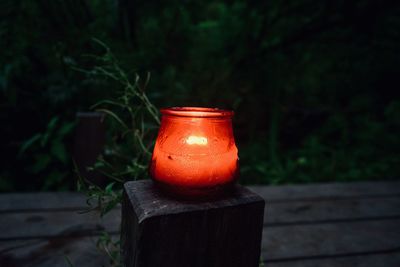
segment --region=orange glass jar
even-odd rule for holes
[[[153,180],[164,189],[175,194],[188,196],[213,195],[230,187],[235,181],[238,175],[238,152],[235,142],[232,127],[233,111],[211,108],[187,107],[161,109],[162,120],[152,157],[150,168],[150,173]]]

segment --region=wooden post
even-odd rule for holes
[[[95,112],[78,112],[76,116],[78,123],[75,131],[75,135],[73,157],[77,165],[80,175],[94,184],[101,186],[105,186],[106,182],[106,177],[97,171],[88,171],[87,168],[93,166],[97,158],[101,153],[103,151],[106,137],[106,133],[103,113]]]
[[[264,199],[242,186],[237,185],[231,194],[212,201],[205,201],[199,202],[178,200],[165,195],[156,188],[151,180],[125,182],[122,209],[122,223],[121,230],[122,252],[124,266],[131,267],[206,267],[259,267],[259,262],[264,208],[265,204]]]

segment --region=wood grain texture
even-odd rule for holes
[[[389,197],[371,198],[329,199],[314,201],[301,200],[294,202],[271,202],[267,201],[268,208],[265,212],[264,226],[272,226],[288,224],[314,224],[331,222],[331,223],[347,221],[355,221],[381,219],[400,218],[400,196],[387,196]]]
[[[139,267],[144,266],[149,267],[164,266],[168,267],[201,266],[217,267],[218,266],[257,267],[259,262],[264,203],[262,198],[241,186],[237,186],[233,194],[218,200],[198,202],[190,201],[178,201],[162,194],[155,189],[151,181],[126,182],[122,211],[122,228],[121,234],[123,258],[126,266],[133,267]]]
[[[346,198],[370,198],[375,199],[381,197],[386,197],[392,195],[396,195],[400,196],[400,182],[352,182],[350,183],[329,183],[321,184],[299,185],[269,186],[249,186],[248,188],[261,196],[270,203],[275,202],[290,202],[303,200],[307,201],[320,200],[324,199],[328,201]],[[86,207],[86,197],[83,193],[69,192],[41,192],[39,193],[6,193],[0,194],[0,212],[9,211],[43,210],[64,209],[75,209],[79,210]]]
[[[82,266],[89,267],[108,266],[108,257],[96,249],[96,237],[87,237],[86,236],[69,238],[65,237],[56,237],[45,239],[22,240],[12,241],[0,241],[0,266],[5,267],[65,267],[69,266],[66,258],[68,258],[74,267],[78,267]]]
[[[264,267],[381,267],[398,267],[400,262],[400,252],[391,252],[374,254],[360,255],[338,255],[334,257],[300,259],[288,261],[272,262],[264,263]]]
[[[319,257],[333,257],[342,255],[378,253],[384,251],[395,251],[400,249],[400,219],[395,220],[385,220],[337,223],[320,224],[310,225],[296,225],[265,228],[263,233],[262,256],[263,260],[267,261],[277,261]]]
[[[337,223],[349,221],[376,220],[395,218],[400,217],[400,197],[389,197],[384,198],[370,199],[350,199],[311,201],[304,201],[271,203],[265,211],[264,222],[265,227],[285,225],[311,224],[326,223]],[[36,211],[4,212],[0,217],[0,240],[6,238],[10,239],[23,237],[32,238],[46,236],[52,236],[70,232],[71,229],[75,229],[76,233],[85,231],[89,234],[100,230],[104,230],[110,232],[115,232],[119,230],[121,220],[120,209],[118,208],[113,210],[103,218],[99,220],[99,215],[95,213],[88,213],[80,214],[78,210],[83,210],[83,207],[77,210],[72,210],[56,209],[54,205],[52,210]],[[64,207],[68,207],[68,202],[78,204],[84,206],[79,201],[83,201],[81,194],[73,194],[70,200],[64,202]],[[14,197],[13,199],[23,200],[23,196],[21,193],[18,198]],[[40,192],[37,197],[43,197]],[[48,194],[45,194],[45,199],[48,199]],[[44,202],[40,200],[35,203]],[[53,193],[54,196],[60,193]],[[52,199],[59,199],[53,196]]]
[[[249,186],[248,188],[260,195],[269,203],[276,202],[291,202],[300,200],[317,201],[324,199],[330,199],[361,198],[374,198],[385,197],[389,195],[400,195],[400,181],[385,181],[383,182],[359,182],[337,183],[308,184],[302,185],[267,186]]]
[[[362,182],[359,183],[275,186],[250,187],[261,195],[267,202],[263,231],[262,252],[266,267],[304,267],[319,266],[336,267],[340,266],[391,267],[400,267],[400,240],[397,228],[400,223],[399,182]],[[95,242],[99,233],[104,230],[115,233],[114,237],[118,238],[121,219],[119,207],[100,220],[97,214],[79,214],[78,212],[86,207],[84,194],[68,192],[57,193],[18,193],[0,194],[0,266],[12,267],[67,266],[64,254],[70,258],[76,267],[82,266],[89,267],[108,266],[107,260],[95,247]],[[162,216],[164,208],[144,215],[145,220],[151,221],[152,216]],[[157,207],[157,203],[149,203],[149,207]]]
[[[30,239],[51,237],[60,236],[85,236],[96,235],[103,231],[111,232],[111,233],[119,231],[120,221],[120,209],[114,209],[102,218],[94,212],[81,214],[75,211],[34,212],[12,213],[7,213],[0,215],[0,241],[22,239]]]
[[[36,210],[43,210],[41,211],[50,210],[60,210],[64,209],[69,210],[81,210],[87,207],[86,202],[86,197],[83,193],[69,192],[41,192],[39,193],[6,193],[0,194],[0,213],[7,212],[20,212]]]

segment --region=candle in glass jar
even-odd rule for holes
[[[233,183],[237,176],[238,168],[238,157],[232,129],[232,120],[233,112],[229,111],[210,108],[198,108],[186,107],[184,108],[170,108],[161,110],[162,115],[162,119],[160,128],[153,153],[150,169],[151,176],[156,182],[183,190],[187,189],[201,191],[202,189],[209,190],[210,188],[223,186]]]

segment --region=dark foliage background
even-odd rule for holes
[[[0,191],[64,190],[74,188],[71,154],[76,112],[86,110],[100,99],[116,97],[116,89],[107,82],[94,79],[72,69],[71,66],[88,66],[92,63],[83,55],[101,53],[99,46],[91,39],[96,38],[107,44],[127,70],[144,75],[149,71],[152,75],[147,94],[156,106],[214,106],[236,110],[235,131],[240,152],[242,183],[283,183],[392,179],[400,177],[400,100],[399,95],[400,73],[400,1],[359,0],[315,1],[308,0],[232,1],[67,0],[61,1],[1,0],[0,5],[0,88],[1,146]]]

